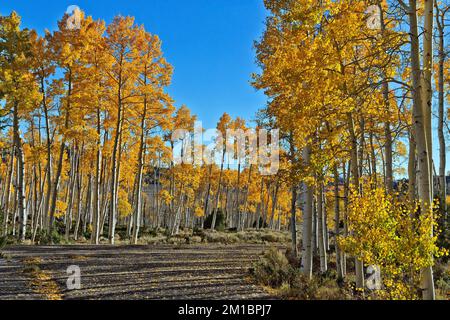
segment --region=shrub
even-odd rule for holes
[[[42,245],[57,244],[64,242],[64,236],[57,231],[54,228],[50,234],[47,230],[41,230],[37,232],[35,240],[38,244]]]
[[[254,279],[260,284],[271,287],[271,292],[274,288],[274,293],[282,298],[289,299],[314,300],[329,300],[346,299],[351,297],[350,290],[340,287],[337,283],[334,275],[330,273],[314,277],[310,279],[301,273],[299,266],[298,258],[292,259],[292,253],[288,250],[285,254],[273,247],[265,251],[259,261],[255,263],[250,272]]]
[[[251,231],[242,231],[240,232],[235,233],[240,240],[240,241],[248,243],[261,243],[260,233],[259,232]]]
[[[4,248],[6,246],[7,242],[7,241],[6,237],[0,237],[0,250]]]
[[[6,246],[7,242],[7,238],[5,237],[0,237],[0,258],[3,258],[4,256],[3,252],[1,250]]]
[[[166,238],[170,238],[171,236],[171,231],[168,227],[167,229],[164,229],[163,234]]]
[[[167,238],[167,243],[172,244],[182,244],[186,242],[186,240],[181,238],[173,237],[168,239]]]
[[[348,216],[349,233],[347,237],[339,236],[338,241],[343,251],[352,256],[359,257],[368,265],[378,265],[382,271],[382,281],[383,289],[376,292],[381,298],[398,299],[411,299],[419,297],[420,287],[420,270],[433,265],[433,256],[438,258],[447,252],[437,244],[437,232],[432,236],[430,230],[436,229],[436,214],[430,210],[425,211],[419,203],[409,203],[407,199],[394,195],[386,195],[384,189],[381,188],[365,192],[363,196],[356,194],[351,195]]]
[[[202,242],[202,238],[199,236],[192,236],[190,237],[186,237],[186,243],[190,244],[193,243],[200,243]]]
[[[155,237],[158,236],[158,230],[155,228],[147,228],[147,229],[143,231],[143,234],[147,235],[151,237]]]
[[[0,210],[0,234],[3,234],[4,232],[4,225],[3,220],[4,214],[2,210]]]
[[[292,272],[292,269],[290,265],[288,260],[284,254],[277,249],[272,247],[264,253],[258,262],[254,264],[253,274],[257,282],[270,287],[275,288],[282,286],[285,283],[289,283]]]
[[[319,288],[318,282],[313,279],[311,280],[302,274],[298,270],[292,273],[289,283],[285,283],[280,289],[280,293],[281,297],[289,299],[309,300],[313,299],[317,299],[317,292]]]
[[[447,298],[446,296],[450,291],[450,265],[441,263],[437,263],[434,268],[434,273],[436,286],[438,290],[438,295],[440,294],[443,298]]]
[[[127,232],[127,227],[125,226],[117,226],[115,232],[117,237],[118,235],[119,237],[119,239],[125,239],[129,238]]]
[[[265,222],[263,222],[263,218],[261,216],[259,219],[259,228],[267,228],[268,226],[269,225]],[[255,221],[252,226],[254,228],[256,228],[256,221]]]
[[[82,233],[82,237],[84,237],[86,239],[90,239],[92,234],[93,233],[89,230],[86,230],[86,231]]]
[[[270,232],[261,235],[261,240],[264,241],[273,243],[276,242],[283,242],[282,236],[278,234]]]
[[[167,243],[167,237],[166,237],[162,235],[158,235],[154,237],[152,237],[144,236],[138,239],[139,243],[146,244],[156,244]]]
[[[228,244],[235,243],[239,242],[239,237],[234,233],[213,232],[209,232],[205,234],[205,238],[207,242]]]
[[[195,236],[199,236],[203,238],[207,237],[206,236],[206,231],[203,229],[197,228],[199,227],[194,227],[193,231],[193,235]]]

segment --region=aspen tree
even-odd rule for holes
[[[445,19],[446,15],[450,10],[450,4],[441,8],[440,5],[435,2],[435,8],[436,12],[435,17],[438,36],[438,50],[437,79],[438,101],[438,129],[437,127],[439,146],[439,173],[438,177],[439,181],[439,203],[440,211],[445,214],[447,212],[446,193],[447,195],[446,184],[446,144],[444,132],[445,111],[444,107],[445,101],[445,89],[448,89],[448,84],[445,83],[445,64],[447,56],[445,49]]]
[[[58,30],[48,35],[50,48],[52,57],[57,65],[63,73],[63,79],[56,83],[64,97],[60,102],[60,115],[62,124],[58,129],[61,136],[61,140],[59,144],[59,152],[57,162],[56,172],[52,181],[51,200],[49,215],[49,230],[52,231],[57,205],[64,160],[64,156],[67,148],[67,140],[66,131],[70,128],[73,109],[73,103],[74,95],[78,94],[81,87],[79,86],[74,90],[77,85],[77,79],[81,65],[81,56],[84,40],[79,29],[70,29],[67,23],[68,15],[66,14],[58,23]]]
[[[138,44],[138,50],[140,50],[141,60],[138,69],[140,73],[138,90],[141,90],[142,100],[142,108],[137,109],[138,113],[137,119],[140,121],[138,132],[139,141],[136,179],[135,183],[136,187],[135,193],[136,197],[134,210],[133,237],[133,243],[137,243],[141,217],[142,201],[142,192],[144,161],[144,155],[146,147],[146,136],[150,130],[154,130],[157,126],[161,126],[172,112],[170,97],[164,93],[164,88],[170,84],[172,69],[162,56],[161,47],[161,43],[158,37],[150,34],[141,29],[139,33]]]
[[[113,22],[106,28],[107,38],[106,42],[109,54],[113,60],[111,70],[108,71],[109,81],[109,85],[112,89],[109,99],[115,108],[110,114],[115,120],[115,125],[113,135],[113,145],[111,159],[110,180],[109,219],[109,242],[114,245],[115,230],[118,213],[118,198],[120,175],[120,159],[122,152],[122,143],[124,115],[133,97],[133,87],[138,75],[136,68],[139,61],[138,56],[139,53],[136,47],[136,35],[138,30],[134,23],[134,19],[130,17],[123,17],[119,16],[114,18]]]
[[[409,0],[409,5],[405,8],[408,13],[411,43],[410,47],[411,57],[411,65],[413,96],[413,111],[415,142],[417,147],[418,167],[418,179],[419,199],[425,211],[430,210],[432,204],[431,169],[430,159],[431,157],[427,143],[427,124],[428,118],[423,112],[430,112],[431,101],[430,90],[431,83],[427,83],[427,77],[431,74],[431,70],[425,72],[423,79],[422,74],[419,53],[419,38],[417,18],[417,1],[413,0]],[[424,68],[431,68],[431,32],[433,13],[433,1],[425,1],[426,25],[425,37],[426,49],[424,49]],[[423,270],[422,283],[423,299],[435,299],[433,275],[431,266]]]
[[[222,183],[223,172],[225,159],[226,149],[226,144],[222,140],[221,160],[220,171],[219,175],[218,184],[213,210],[213,214],[211,226],[211,230],[215,230],[216,219],[217,215],[217,211],[219,207],[220,195],[222,191],[221,187]],[[231,124],[231,120],[230,116],[225,112],[221,117],[217,125],[217,130],[221,133],[222,137],[226,137],[226,132]],[[221,209],[223,213],[223,208],[221,208]]]

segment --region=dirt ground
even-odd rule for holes
[[[62,299],[234,299],[267,299],[271,298],[264,290],[251,283],[247,276],[248,269],[264,249],[265,245],[253,244],[219,245],[214,244],[196,245],[109,246],[76,245],[72,246],[19,246],[9,247],[3,251],[7,259],[0,259],[0,299],[49,299],[50,295],[42,287],[47,288]],[[79,266],[81,274],[81,290],[67,290],[67,268],[72,265]],[[44,278],[25,271],[30,265],[30,261],[37,265],[39,274],[45,274]],[[47,286],[50,281],[53,286]]]

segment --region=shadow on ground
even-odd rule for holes
[[[24,272],[24,262],[32,258],[40,257],[39,269],[50,272],[53,281],[57,283],[63,299],[234,299],[267,299],[272,298],[260,288],[250,283],[246,278],[247,270],[264,249],[265,245],[247,244],[238,244],[234,245],[219,245],[177,246],[169,245],[135,246],[16,246],[7,248],[4,252],[9,256],[9,260],[0,260],[0,299],[44,299],[44,297],[36,293],[30,285],[30,280]],[[67,268],[72,265],[79,266],[81,273],[81,290],[68,290],[66,282],[68,278]]]

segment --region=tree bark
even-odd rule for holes
[[[353,178],[353,189],[357,191],[360,195],[359,171],[358,166],[358,155],[357,151],[358,149],[357,140],[354,128],[353,118],[352,118],[351,114],[348,114],[348,122],[351,144],[351,174]],[[357,256],[355,259],[356,287],[357,289],[364,290],[364,283],[363,262]]]
[[[25,199],[25,181],[24,177],[25,173],[25,168],[23,151],[21,137],[20,139],[19,126],[18,101],[14,101],[13,120],[13,130],[15,151],[16,151],[18,173],[17,171],[17,202],[17,212],[20,222],[20,226],[19,233],[20,241],[24,241],[26,236],[27,218]]]
[[[445,12],[441,12],[436,4],[436,16],[439,44],[438,57],[439,55],[438,76],[438,130],[439,152],[439,188],[440,210],[444,215],[444,221],[446,221],[445,216],[447,211],[446,198],[446,178],[445,174],[446,166],[446,145],[444,133],[444,124],[445,118],[444,103],[444,64],[446,56],[445,49],[445,38],[444,34],[445,22],[444,18],[445,16]]]
[[[342,259],[340,246],[338,244],[338,238],[340,234],[340,209],[339,186],[339,177],[338,168],[336,164],[333,169],[334,179],[334,187],[335,207],[335,211],[334,222],[335,226],[334,233],[335,242],[336,262],[336,267],[338,279],[339,280],[343,279],[344,277],[342,265]]]
[[[8,168],[8,173],[6,181],[6,186],[4,200],[3,204],[4,218],[3,225],[4,223],[3,235],[7,237],[8,231],[8,226],[9,212],[11,193],[11,187],[13,175],[15,153],[15,149],[14,144],[12,148],[11,147],[10,162]]]
[[[321,179],[318,186],[317,199],[317,217],[318,217],[317,221],[318,227],[318,242],[320,262],[320,269],[322,273],[327,273],[327,260],[325,232],[326,232],[324,217],[324,205],[323,196],[324,198],[323,189],[323,184]]]

